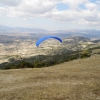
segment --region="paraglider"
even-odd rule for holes
[[[56,39],[62,43],[62,41],[59,37],[55,36],[47,36],[40,38],[36,43],[37,48],[41,43],[47,39],[52,38]]]

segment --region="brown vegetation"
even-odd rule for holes
[[[18,69],[4,70],[0,70],[0,100],[100,100],[100,55],[94,55],[89,58],[75,60],[61,64],[50,67],[40,68],[33,68]]]

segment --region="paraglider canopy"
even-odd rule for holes
[[[37,48],[41,43],[47,39],[52,38],[56,39],[62,43],[62,41],[59,37],[55,36],[47,36],[40,38],[36,43]]]

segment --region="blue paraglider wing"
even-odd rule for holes
[[[47,39],[52,38],[56,39],[62,43],[62,41],[59,37],[53,36],[46,36],[42,38],[40,38],[36,43],[37,48],[41,43],[42,42],[46,40]]]

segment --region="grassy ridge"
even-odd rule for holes
[[[76,59],[90,57],[91,55],[91,51],[87,50],[83,50],[85,51],[74,51],[62,52],[61,54],[51,55],[40,55],[29,58],[25,58],[21,60],[15,60],[15,62],[12,58],[11,61],[12,62],[10,62],[3,67],[3,69],[9,69],[24,68],[37,68],[46,67],[62,63],[68,61],[70,61]]]

